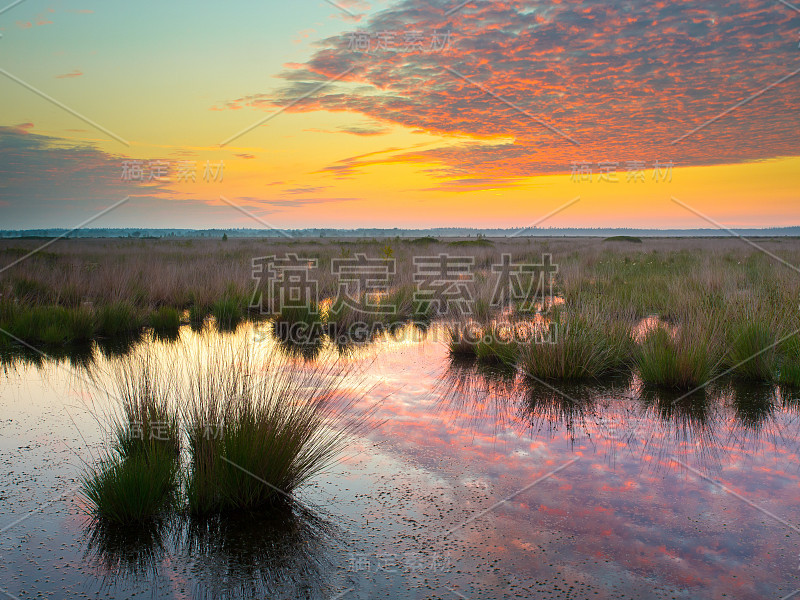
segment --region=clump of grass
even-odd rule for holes
[[[282,306],[280,312],[275,318],[275,323],[285,323],[289,324],[302,323],[309,325],[321,322],[322,318],[320,311],[320,307],[314,303],[296,306]]]
[[[624,371],[628,365],[633,345],[632,329],[629,323],[609,321],[596,312],[580,313],[560,309],[554,316],[553,339],[536,337],[529,342],[520,346],[519,363],[524,375],[534,379],[574,380],[598,378]]]
[[[108,338],[113,338],[131,334],[137,331],[141,328],[142,324],[141,318],[138,312],[130,303],[124,302],[119,302],[103,306],[97,311],[96,322],[96,333],[101,336]]]
[[[346,415],[353,402],[340,402],[337,383],[340,379],[332,366],[304,367],[276,353],[258,362],[244,350],[231,353],[215,352],[209,362],[197,364],[190,377],[188,420],[190,472],[187,487],[189,509],[194,515],[263,509],[285,499],[299,486],[328,465],[345,445],[349,436],[363,425],[361,418]]]
[[[28,342],[53,345],[85,342],[93,338],[95,330],[95,320],[93,312],[87,307],[66,308],[57,306],[46,306],[44,307],[19,307],[14,313],[12,319],[7,323],[8,331],[21,340]]]
[[[450,355],[454,357],[471,358],[475,358],[478,344],[483,335],[482,330],[474,323],[469,322],[465,323],[452,323],[447,326],[447,334],[449,338],[448,346]]]
[[[177,488],[177,464],[174,457],[154,448],[152,452],[136,454],[127,458],[111,453],[95,467],[90,469],[82,478],[82,494],[88,502],[94,515],[102,520],[123,525],[141,523],[154,518],[166,511],[170,505]]]
[[[398,318],[397,314],[390,311],[388,305],[383,307],[386,313],[368,306],[363,295],[360,304],[364,309],[344,302],[338,301],[330,307],[327,316],[327,324],[331,333],[339,342],[362,341],[370,339],[386,325],[390,324]]]
[[[318,304],[312,304],[295,307],[287,306],[282,307],[281,313],[277,315],[272,323],[273,335],[289,349],[298,349],[300,354],[309,349],[313,349],[320,345],[322,336],[324,331],[323,316],[320,312]]]
[[[80,306],[69,309],[62,309],[61,315],[64,320],[65,327],[67,332],[68,342],[77,343],[82,343],[87,342],[92,339],[95,333],[95,316],[92,310],[84,306]]]
[[[644,337],[637,351],[636,364],[642,381],[646,384],[673,389],[686,390],[698,387],[708,382],[713,377],[719,366],[719,357],[712,336],[696,327],[681,326],[673,333],[660,324],[648,332]]]
[[[773,382],[778,378],[779,360],[777,345],[777,336],[766,323],[756,320],[736,323],[729,335],[729,343],[727,361],[731,368],[731,372],[736,378],[748,381],[761,382]]]
[[[780,365],[778,379],[778,383],[784,386],[796,388],[800,388],[800,335],[795,335],[784,341],[782,346],[780,356]]]
[[[82,493],[95,517],[107,522],[125,525],[145,522],[164,513],[175,504],[177,498],[180,463],[180,433],[174,402],[175,387],[171,371],[161,370],[150,355],[142,357],[128,357],[117,364],[114,375],[117,395],[122,403],[121,412],[112,427],[113,439],[111,448],[99,462],[85,473],[82,479]]]
[[[389,326],[393,326],[411,321],[418,323],[426,324],[430,322],[431,316],[430,303],[413,299],[416,288],[413,286],[400,286],[388,294],[381,303],[394,308],[394,312],[383,317]]]
[[[150,315],[150,325],[157,336],[163,337],[172,338],[177,336],[180,328],[180,314],[176,309],[169,307],[161,307]]]
[[[240,302],[234,297],[230,296],[226,296],[215,302],[212,306],[211,311],[219,328],[227,330],[235,329],[241,320],[243,316]]]
[[[190,323],[193,327],[198,328],[202,326],[205,321],[206,316],[211,312],[207,306],[197,303],[193,303],[189,308],[188,315]]]
[[[485,364],[506,365],[510,366],[515,364],[519,350],[518,343],[514,338],[514,332],[513,328],[510,324],[504,327],[493,323],[484,333],[475,347],[475,354],[479,362]]]

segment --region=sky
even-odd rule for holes
[[[759,227],[800,225],[800,6],[780,0],[616,0],[528,1],[460,0],[235,2],[224,5],[176,0],[166,3],[21,0],[0,8],[0,229],[70,227],[86,222],[93,227],[528,227]]]

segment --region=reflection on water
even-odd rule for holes
[[[589,440],[612,442],[595,445],[595,450],[613,455],[623,449],[629,452],[646,451],[658,461],[650,461],[654,468],[675,454],[692,453],[700,466],[710,469],[718,468],[725,460],[724,453],[752,446],[762,433],[773,437],[783,435],[795,440],[800,429],[787,413],[800,411],[800,393],[768,385],[746,384],[731,380],[688,393],[661,389],[645,385],[630,375],[583,383],[531,381],[512,370],[484,366],[471,360],[451,357],[433,389],[438,401],[437,411],[462,427],[477,432],[497,432],[511,428],[519,435],[535,437],[543,434],[551,438],[562,437],[573,446]]]
[[[203,520],[190,519],[182,530],[180,552],[193,562],[194,568],[203,573],[202,593],[197,596],[216,599],[226,598],[287,597],[291,598],[318,597],[331,590],[331,582],[326,578],[333,565],[325,563],[325,548],[333,539],[334,527],[313,512],[298,506],[277,506],[272,514],[217,517]]]
[[[192,597],[210,599],[272,597],[301,598],[320,598],[332,592],[328,574],[334,568],[325,558],[326,546],[334,541],[335,528],[316,513],[293,503],[278,503],[269,514],[251,514],[202,519],[184,516],[166,520],[157,520],[134,527],[111,526],[95,520],[90,520],[85,533],[85,560],[99,571],[102,591],[124,590],[147,583],[155,590],[170,587],[169,579],[174,576],[174,565],[182,562],[198,581],[193,584]]]
[[[161,519],[154,520],[133,526],[110,525],[102,520],[91,519],[87,524],[85,535],[86,559],[95,564],[104,575],[114,581],[118,578],[143,578],[151,582],[158,577],[160,567],[168,550],[168,538],[171,528],[170,524]]]
[[[0,525],[38,506],[63,537],[40,544],[13,541],[1,546],[0,579],[20,573],[25,582],[35,581],[51,550],[30,559],[31,548],[69,547],[70,534],[81,540],[71,585],[101,597],[244,598],[332,598],[351,588],[343,598],[511,597],[578,598],[662,597],[667,598],[780,598],[800,587],[797,568],[800,536],[753,506],[763,508],[794,526],[800,482],[800,392],[723,380],[690,395],[649,388],[630,375],[584,384],[529,382],[510,369],[449,358],[444,330],[403,328],[347,345],[321,334],[297,345],[264,323],[221,334],[207,324],[202,330],[182,328],[178,342],[208,349],[207,339],[222,336],[248,341],[261,353],[282,352],[302,362],[333,358],[360,364],[358,375],[373,378],[372,398],[387,398],[372,418],[376,429],[330,473],[321,474],[300,498],[316,508],[310,511],[295,503],[265,516],[200,520],[183,516],[130,530],[105,527],[86,518],[53,514],[46,501],[55,494],[37,494],[37,484],[25,479],[15,488],[17,473],[57,470],[46,453],[36,462],[23,453],[65,425],[63,415],[47,406],[68,395],[60,386],[38,415],[25,400],[13,401],[6,392],[0,439],[11,458],[0,482],[11,499],[33,493],[33,504],[14,505]],[[166,357],[177,342],[145,336],[118,343],[99,342],[93,347],[42,354],[20,349],[0,355],[8,379],[34,380],[39,369],[58,385],[58,365],[77,367],[101,382],[109,362],[151,345]],[[448,557],[454,568],[446,572],[374,569],[377,564],[404,564],[406,555]],[[19,539],[34,540],[38,525],[32,519],[20,525]],[[550,479],[546,474],[576,457],[581,459]],[[718,480],[751,503],[739,500],[714,483]],[[55,586],[48,592],[55,597],[69,596]],[[372,571],[360,571],[357,565],[372,564]],[[709,476],[706,481],[683,465]]]

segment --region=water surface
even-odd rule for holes
[[[265,516],[200,522],[177,519],[130,531],[100,526],[87,517],[76,490],[85,464],[102,449],[105,437],[101,417],[115,402],[105,394],[109,358],[98,350],[56,360],[6,362],[0,389],[0,532],[0,589],[13,598],[470,598],[783,598],[800,588],[800,518],[796,515],[800,489],[800,397],[787,390],[720,381],[703,393],[685,398],[642,388],[633,376],[586,385],[526,384],[513,374],[450,359],[439,328],[423,334],[409,329],[345,353],[369,388],[364,407],[379,402],[370,433],[355,440],[344,457],[297,494],[297,502]],[[286,350],[273,340],[244,324],[234,335],[268,353]],[[221,334],[184,329],[181,342],[201,346],[201,337]],[[297,355],[324,357],[338,350],[326,347]],[[169,353],[170,341],[143,341],[163,353]]]

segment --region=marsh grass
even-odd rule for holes
[[[692,389],[707,383],[719,369],[721,362],[721,352],[715,335],[704,327],[681,325],[675,332],[668,330],[662,323],[646,333],[636,352],[636,364],[640,376],[644,384],[679,390]]]
[[[307,325],[310,327],[315,324],[323,322],[323,316],[320,310],[320,306],[314,302],[309,304],[294,306],[282,306],[281,311],[275,317],[274,322],[277,323],[293,324],[300,323]]]
[[[58,306],[45,306],[39,307],[19,306],[7,314],[4,328],[14,336],[28,343],[39,343],[47,345],[76,344],[85,343],[92,339],[95,331],[95,323],[93,311],[87,307],[81,306],[70,308]]]
[[[214,353],[206,362],[197,363],[191,372],[186,418],[189,442],[189,471],[187,490],[189,511],[199,515],[264,509],[289,498],[296,489],[331,463],[347,443],[349,436],[364,427],[363,415],[356,411],[346,414],[355,400],[345,398],[339,391],[340,374],[334,365],[301,365],[276,353],[258,361],[244,349],[231,352]]]
[[[133,524],[171,514],[184,505],[195,516],[264,510],[292,498],[290,494],[337,458],[353,434],[364,431],[371,410],[358,408],[360,380],[336,362],[301,363],[277,353],[256,356],[248,346],[207,339],[208,347],[171,346],[166,355],[149,348],[115,361],[113,371],[114,391],[120,406],[111,418],[109,447],[82,477],[82,491],[91,515],[110,523]],[[187,453],[180,452],[185,438]],[[340,387],[346,378],[347,393]]]
[[[150,325],[157,337],[172,339],[178,336],[181,322],[180,314],[177,309],[169,307],[162,307],[152,313],[150,317]]]
[[[730,365],[731,374],[735,377],[746,381],[761,382],[772,382],[778,379],[780,370],[779,351],[776,343],[779,339],[775,330],[766,323],[759,320],[743,320],[734,324],[728,334],[728,351],[725,364]]]
[[[108,338],[113,338],[123,336],[128,336],[140,330],[143,324],[141,316],[138,310],[131,304],[127,302],[118,302],[103,306],[97,311],[96,318],[96,333],[100,336]]]
[[[800,388],[800,334],[795,334],[784,341],[781,347],[779,363],[779,368],[778,383],[789,388]]]
[[[234,330],[241,321],[243,317],[242,302],[234,296],[227,296],[215,302],[212,306],[211,312],[215,319],[218,328],[225,330]]]
[[[151,355],[122,358],[114,365],[113,378],[116,395],[120,403],[119,412],[112,417],[112,439],[110,449],[82,476],[82,492],[93,515],[103,521],[123,525],[143,523],[163,515],[178,502],[181,441],[175,399],[175,381],[174,374],[159,367]]]
[[[514,338],[513,325],[502,326],[495,324],[491,324],[483,333],[474,350],[478,362],[485,364],[512,366],[516,363],[519,351],[518,343]]]
[[[201,328],[205,321],[205,318],[211,313],[211,309],[206,305],[198,303],[192,303],[189,308],[188,313],[189,323],[196,328]]]
[[[146,522],[166,513],[173,504],[178,486],[178,469],[175,457],[156,447],[151,447],[148,452],[142,452],[126,457],[114,453],[110,453],[82,476],[82,493],[89,505],[94,516],[105,521],[122,525],[127,525]]]
[[[465,358],[476,358],[477,346],[483,335],[482,328],[475,323],[471,322],[455,322],[447,325],[446,331],[449,339],[448,346],[449,352],[452,357]]]
[[[560,309],[554,313],[555,339],[547,340],[536,339],[520,345],[518,362],[524,375],[536,379],[574,380],[599,378],[623,372],[629,367],[634,340],[631,324],[623,321],[610,321],[596,311],[577,312],[570,310]]]

